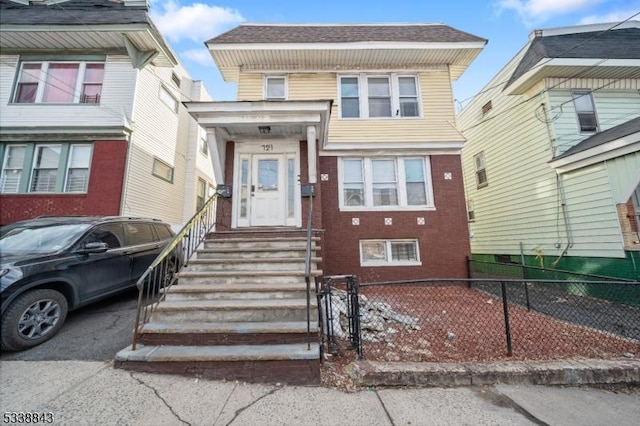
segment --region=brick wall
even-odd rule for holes
[[[640,250],[640,235],[635,217],[635,210],[632,199],[629,199],[628,203],[621,203],[616,205],[618,214],[619,221],[621,228],[621,232],[623,237],[624,247],[627,250]]]
[[[449,277],[454,278],[467,278],[466,257],[470,255],[466,210],[460,157],[454,155],[430,157],[436,210],[432,211],[339,212],[337,157],[321,157],[319,174],[328,174],[328,180],[321,182],[323,221],[325,232],[323,249],[325,274],[357,274],[363,282]],[[422,266],[360,267],[359,239],[384,239],[418,239]],[[359,218],[359,226],[352,225],[352,218]],[[417,218],[424,218],[425,224],[419,226]],[[392,219],[392,225],[385,225],[385,218]],[[451,180],[444,179],[445,173],[451,173]]]
[[[0,223],[5,224],[42,215],[120,215],[120,208],[127,151],[127,141],[94,141],[93,152],[88,189],[86,194],[35,194],[31,193],[21,194],[4,194],[0,196]]]

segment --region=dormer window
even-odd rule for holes
[[[357,74],[359,75],[340,76],[339,81],[340,103],[340,118],[389,118],[420,117],[418,94],[418,85],[416,76],[408,76],[395,74],[385,75],[379,75]]]
[[[264,80],[264,100],[286,100],[286,77],[282,76],[266,76]]]
[[[23,62],[21,66],[13,100],[17,103],[99,103],[101,95],[104,73],[104,62]]]

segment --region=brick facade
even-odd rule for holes
[[[367,282],[429,278],[467,278],[467,258],[470,254],[469,239],[460,155],[437,155],[431,157],[431,165],[436,211],[390,211],[380,212],[360,211],[340,212],[338,197],[338,174],[336,157],[322,157],[318,174],[328,174],[328,181],[321,182],[323,221],[325,231],[323,251],[324,273],[328,275],[341,274],[357,274],[362,282]],[[360,239],[418,239],[422,266],[361,267],[359,244]],[[359,225],[352,225],[352,218],[359,218]],[[385,218],[392,218],[392,225],[385,225]],[[425,224],[419,226],[417,218],[424,218]],[[451,173],[451,180],[444,178],[445,173]]]
[[[0,199],[0,224],[6,224],[43,215],[119,215],[127,156],[127,141],[95,141],[93,145],[93,152],[87,193],[81,194],[68,193],[44,194],[25,193],[21,194],[1,194]]]
[[[635,216],[635,209],[631,199],[626,203],[616,204],[619,221],[621,228],[625,250],[640,250],[640,234]]]

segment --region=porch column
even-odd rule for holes
[[[307,126],[307,137],[308,171],[308,182],[312,184],[317,183],[317,171],[316,164],[317,160],[316,145],[316,130],[315,126]]]

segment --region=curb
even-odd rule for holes
[[[374,387],[381,386],[448,387],[504,384],[517,385],[573,385],[596,384],[640,384],[640,360],[634,359],[604,360],[596,359],[583,359],[579,360],[547,361],[515,361],[476,363],[435,363],[413,362],[384,362],[358,361],[354,379],[361,385]]]

